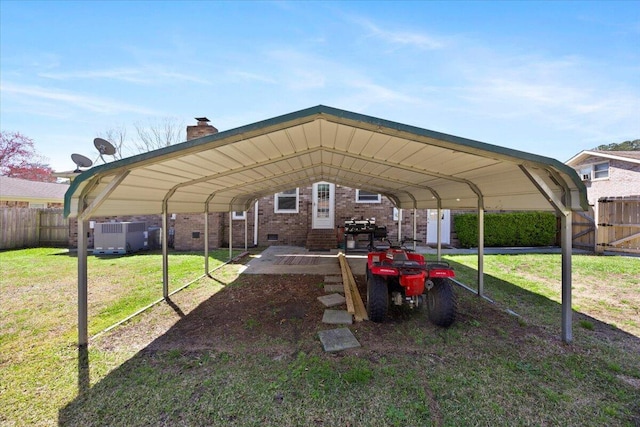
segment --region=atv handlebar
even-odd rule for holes
[[[413,239],[403,238],[399,243],[395,243],[391,242],[388,238],[380,239],[381,242],[386,242],[391,249],[401,249],[410,252],[414,250],[407,248],[405,244],[408,242],[412,242],[421,243],[422,241],[417,239]],[[374,244],[369,246],[370,251],[382,249]]]

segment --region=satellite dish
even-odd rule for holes
[[[88,158],[80,154],[75,153],[71,155],[71,157],[73,161],[77,166],[76,170],[73,172],[77,173],[82,172],[79,168],[87,168],[92,166],[93,162]]]
[[[99,152],[99,156],[106,165],[106,162],[103,157],[104,154],[109,155],[115,155],[116,151],[115,147],[108,141],[102,138],[94,138],[94,145]]]
[[[102,138],[95,138],[94,141],[94,145],[101,155],[113,155],[117,152],[116,151],[115,147],[108,141]]]

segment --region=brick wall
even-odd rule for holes
[[[174,249],[179,250],[200,251],[204,250],[204,224],[205,222],[204,213],[195,213],[193,214],[177,214],[175,222],[174,245]],[[224,214],[216,213],[209,213],[209,249],[217,248],[222,246],[222,221]]]
[[[609,160],[609,179],[585,181],[588,199],[590,205],[595,205],[598,199],[604,197],[619,197],[636,195],[640,195],[640,165],[618,160]],[[606,159],[592,156],[574,168],[578,170],[583,166],[598,163],[603,163]]]
[[[356,202],[356,190],[351,188],[340,186],[336,186],[336,225],[343,225],[345,221],[353,218],[357,219],[366,218],[375,218],[377,226],[387,226],[389,240],[397,240],[398,234],[398,221],[394,219],[394,209],[393,205],[387,198],[383,196],[380,203],[362,203]],[[402,215],[402,237],[413,237],[413,209],[404,209]],[[417,238],[421,240],[425,239],[427,227],[427,211],[423,209],[416,210],[417,220]]]
[[[284,245],[305,246],[308,231],[311,227],[312,192],[310,187],[299,189],[298,209],[299,213],[274,213],[274,197],[273,195],[260,199],[258,213],[258,241],[259,245]]]

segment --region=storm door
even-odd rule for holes
[[[330,229],[334,228],[335,196],[335,185],[327,182],[320,182],[313,184],[313,200],[312,227],[315,229]]]

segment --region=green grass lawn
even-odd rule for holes
[[[57,410],[77,393],[77,354],[75,344],[77,340],[77,258],[67,250],[51,248],[38,248],[0,252],[0,287],[2,294],[0,302],[0,425],[14,423],[18,425],[55,424]],[[162,256],[158,253],[142,253],[134,256],[88,257],[89,281],[89,335],[94,335],[139,309],[162,297]],[[204,270],[204,260],[202,254],[178,253],[169,256],[170,292],[202,274]],[[105,373],[113,366],[124,361],[130,354],[91,353],[98,375]],[[228,257],[228,250],[210,252],[210,268],[223,263]]]
[[[248,295],[260,284],[259,277],[237,276],[238,265],[228,265],[209,278],[203,278],[175,296],[175,308],[162,304],[89,344],[89,367],[79,366],[76,343],[76,258],[64,250],[43,248],[0,252],[0,425],[208,425],[339,426],[518,425],[632,426],[640,424],[640,258],[573,256],[574,341],[570,346],[560,342],[560,259],[558,255],[485,256],[485,290],[494,305],[458,288],[460,316],[451,328],[441,329],[424,322],[424,313],[399,311],[388,323],[357,323],[350,327],[364,347],[336,354],[323,352],[315,334],[265,336],[266,317],[241,321],[248,340],[228,335],[225,350],[210,348],[173,348],[167,330],[174,322],[190,322],[197,329],[204,320],[196,317],[201,304],[219,296],[223,306],[232,289]],[[89,328],[91,336],[162,296],[161,254],[142,254],[120,257],[89,257]],[[201,254],[170,254],[170,292],[202,274],[203,262]],[[449,256],[458,278],[471,287],[475,286],[475,256]],[[211,253],[210,268],[225,261],[227,250]],[[294,319],[281,327],[298,331]],[[148,345],[153,341],[163,344],[158,351]],[[506,315],[506,308],[515,311],[519,316]]]

